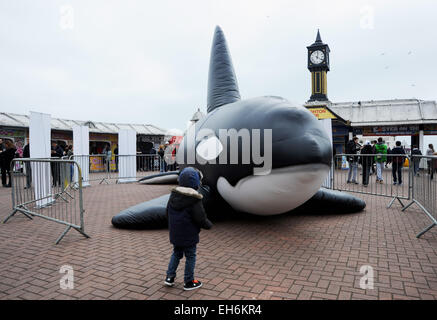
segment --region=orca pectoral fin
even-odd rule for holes
[[[166,215],[166,208],[170,194],[168,194],[149,201],[144,202],[131,207],[124,210],[112,218],[112,223],[114,227],[124,229],[149,229],[166,228],[168,227],[168,223]]]
[[[294,210],[307,213],[326,214],[349,213],[353,213],[361,211],[366,207],[366,203],[361,199],[347,193],[339,191],[321,188],[312,198],[299,207]]]
[[[138,182],[145,184],[177,184],[178,182],[177,180],[179,175],[179,171],[172,171],[168,172],[156,174],[146,176],[138,180]]]

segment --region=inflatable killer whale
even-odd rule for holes
[[[203,195],[203,203],[209,218],[213,212],[223,213],[223,209],[257,215],[274,215],[301,210],[315,212],[353,213],[363,210],[366,205],[364,201],[349,194],[320,188],[329,171],[332,160],[332,145],[328,136],[321,124],[313,114],[302,106],[295,106],[281,97],[267,96],[241,100],[236,77],[226,41],[221,28],[216,26],[211,52],[208,82],[207,115],[196,123],[192,129],[195,134],[207,129],[208,134],[198,139],[189,139],[186,133],[180,145],[176,157],[181,169],[188,166],[196,167],[203,175],[202,184],[198,191]],[[112,224],[119,228],[142,229],[167,227],[166,208],[169,195],[164,196],[136,205],[121,212],[112,218]],[[222,129],[239,131],[243,129],[248,131],[259,130],[258,142],[265,155],[267,144],[265,139],[267,130],[271,131],[271,162],[268,172],[260,173],[261,165],[252,155],[249,160],[244,161],[242,139],[238,141],[238,148],[231,150],[232,144],[227,142],[225,147],[218,138]],[[177,182],[177,171],[145,177],[139,181],[147,184]],[[220,164],[219,155],[226,151],[226,164]],[[230,161],[231,152],[237,150],[237,162]],[[255,136],[247,135],[247,139],[253,147]],[[187,164],[189,157],[198,154],[193,163]]]

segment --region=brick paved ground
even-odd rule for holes
[[[134,184],[124,185],[105,184],[84,189],[86,231],[93,237],[87,240],[73,230],[57,246],[53,243],[64,228],[58,224],[36,217],[32,222],[21,215],[14,217],[6,224],[0,224],[0,299],[437,299],[437,227],[418,240],[414,235],[428,224],[428,220],[415,207],[404,213],[400,212],[398,202],[390,210],[384,209],[390,199],[364,195],[368,205],[363,213],[348,215],[286,215],[252,220],[242,219],[215,223],[213,230],[201,232],[201,242],[198,249],[197,277],[204,282],[204,288],[186,293],[182,290],[183,268],[181,264],[175,288],[163,287],[163,280],[171,250],[167,230],[133,231],[113,229],[110,218],[124,208],[166,193],[172,186],[147,186]],[[75,287],[72,291],[59,289],[60,267],[66,264],[74,267]],[[373,291],[360,289],[361,265],[371,265],[374,269],[375,283]],[[10,189],[1,188],[0,193],[0,219],[4,219],[10,211]]]

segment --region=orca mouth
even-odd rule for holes
[[[308,200],[319,190],[331,167],[325,164],[318,163],[312,164],[296,165],[272,169],[269,175],[252,175],[239,180],[237,184],[233,186],[223,177],[219,177],[217,184],[217,190],[226,202],[230,204],[235,210],[258,215],[273,215],[285,213],[299,206]]]

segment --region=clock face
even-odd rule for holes
[[[319,64],[324,61],[325,57],[324,53],[320,50],[315,50],[310,56],[310,61],[315,64]]]

